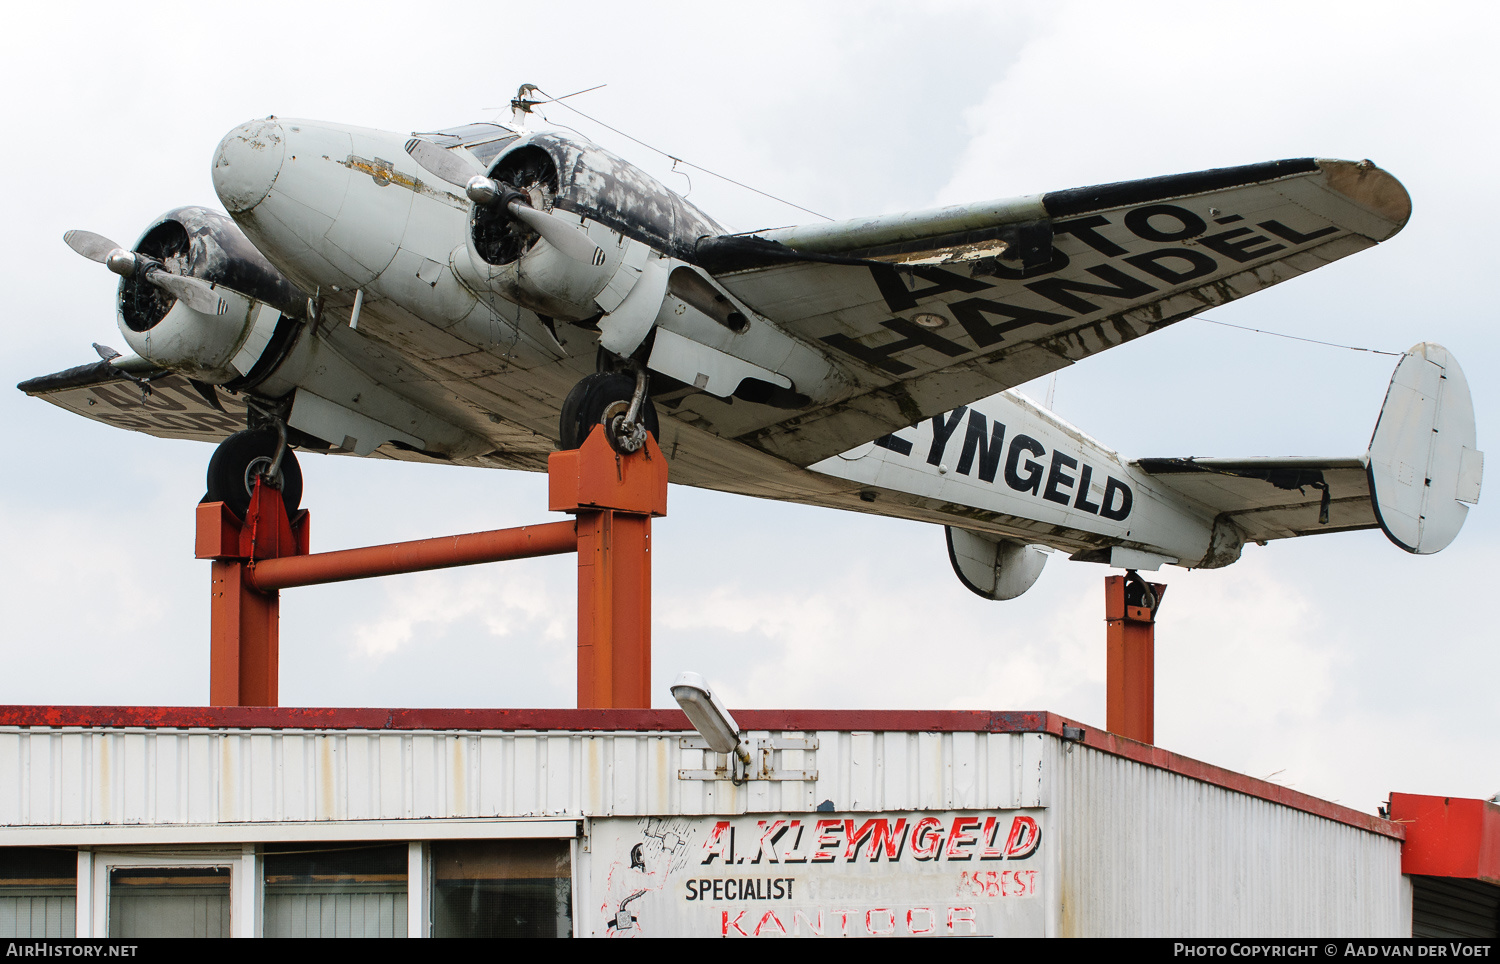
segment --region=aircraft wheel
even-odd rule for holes
[[[563,404],[560,421],[560,446],[562,450],[578,449],[595,426],[600,425],[611,407],[623,402],[627,407],[635,389],[635,381],[630,375],[619,372],[589,374],[570,391]],[[659,419],[654,405],[648,397],[644,405],[643,420],[646,429],[650,434],[659,438]]]
[[[277,432],[269,430],[240,431],[224,440],[214,452],[207,470],[207,494],[204,501],[223,501],[241,518],[245,516],[252,496],[257,475],[269,470],[280,443]],[[283,455],[280,466],[283,501],[289,516],[298,510],[303,487],[302,473],[294,454],[289,447]]]

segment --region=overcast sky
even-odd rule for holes
[[[1388,352],[1435,340],[1457,354],[1473,388],[1482,450],[1499,416],[1491,218],[1496,217],[1496,9],[1482,4],[902,3],[744,5],[744,15],[701,4],[146,5],[39,3],[11,12],[0,46],[10,144],[4,155],[3,384],[91,361],[90,341],[117,344],[113,275],[67,251],[61,233],[78,226],[130,243],[160,213],[187,202],[217,205],[209,178],[210,155],[224,131],[271,112],[407,131],[493,118],[524,81],[558,94],[607,82],[577,107],[655,147],[838,219],[1285,157],[1372,158],[1403,181],[1415,203],[1410,226],[1382,246],[1209,314],[1222,321]],[[1372,531],[1248,547],[1239,564],[1207,573],[1170,569],[1157,635],[1157,742],[1163,747],[1370,811],[1392,791],[1483,797],[1500,791],[1499,648],[1489,608],[1500,540],[1496,505],[1481,503],[1449,550],[1419,559]],[[1104,725],[1103,567],[1054,558],[1031,593],[1003,604],[973,597],[950,572],[940,528],[676,488],[655,533],[655,705],[671,706],[667,685],[684,668],[705,673],[732,706],[1045,709]],[[208,695],[208,565],[192,558],[192,523],[210,447],[114,431],[10,390],[0,392],[0,417],[14,429],[0,482],[1,703],[201,704]],[[283,705],[572,706],[574,562],[558,558],[283,593],[281,694]],[[1360,455],[1365,449],[1395,358],[1253,334],[1193,319],[1062,371],[1054,389],[1059,413],[1128,456]],[[546,520],[541,476],[304,456],[315,550]],[[736,230],[812,220],[811,216],[690,171],[554,106],[547,114],[645,166]]]

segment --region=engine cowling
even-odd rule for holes
[[[212,284],[223,305],[216,315],[193,310],[139,271],[121,279],[118,298],[119,327],[131,351],[152,364],[213,384],[247,388],[267,355],[282,352],[305,311],[305,296],[270,264],[226,215],[201,207],[184,207],[168,212],[143,233],[133,250],[171,274],[193,277]]]
[[[504,204],[476,204],[472,210],[468,243],[472,272],[469,280],[510,301],[544,315],[568,321],[580,321],[600,313],[594,299],[605,288],[621,263],[621,246],[616,238],[598,237],[600,253],[590,264],[569,257],[548,244],[539,244],[540,235],[508,213]],[[499,157],[488,176],[522,194],[531,207],[567,217],[567,209],[558,207],[562,186],[555,157],[540,146],[527,143]]]

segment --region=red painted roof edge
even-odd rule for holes
[[[1061,736],[1064,724],[1084,730],[1082,745],[1237,792],[1398,840],[1405,840],[1406,832],[1400,824],[1270,782],[1206,763],[1048,713],[1048,732]]]
[[[1402,855],[1402,872],[1406,874],[1479,880],[1500,886],[1500,805],[1481,799],[1398,793],[1392,793],[1390,801],[1392,819],[1401,823],[1408,832]]]
[[[0,705],[0,726],[91,727],[243,728],[440,730],[451,729],[518,730],[671,731],[693,729],[680,709],[542,709],[231,707],[51,706],[29,705]],[[1042,732],[1047,728],[1047,712],[920,710],[735,710],[738,723],[751,730],[852,730],[978,732]]]
[[[69,727],[441,730],[682,731],[692,727],[679,709],[522,709],[64,706],[0,705],[0,726]],[[1043,711],[887,710],[732,710],[745,729],[800,732],[822,730],[953,732],[1045,732],[1062,738],[1064,725],[1081,729],[1084,746],[1389,837],[1405,840],[1405,832],[1399,824],[1265,781],[1131,740]]]

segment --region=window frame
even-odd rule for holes
[[[155,867],[176,869],[225,867],[230,870],[230,937],[258,937],[261,925],[261,896],[263,885],[259,856],[254,844],[244,844],[237,848],[209,847],[132,848],[128,850],[79,850],[79,873],[77,933],[79,937],[109,938],[110,872],[117,868],[146,868]]]

